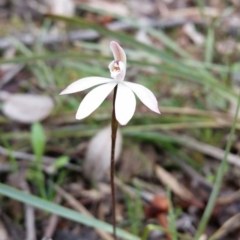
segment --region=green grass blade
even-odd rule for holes
[[[205,42],[206,47],[205,52],[205,62],[207,63],[211,63],[213,59],[214,51],[215,35],[214,24],[213,26],[209,26],[207,33],[206,44]]]
[[[206,0],[195,0],[195,2],[197,5],[201,14],[202,19],[204,16],[204,6],[206,6],[205,1]]]
[[[43,60],[48,60],[62,58],[71,57],[76,58],[85,59],[85,57],[89,57],[86,59],[88,59],[92,58],[92,54],[91,56],[83,54],[78,54],[71,52],[63,52],[65,53],[60,53],[38,54],[40,55],[36,54],[31,56],[23,56],[10,59],[0,59],[0,64],[17,63],[27,63],[32,61]]]
[[[6,196],[24,203],[51,213],[85,225],[103,230],[107,232],[112,233],[112,227],[111,225],[101,221],[94,218],[91,218],[70,209],[63,207],[52,202],[47,201],[32,195],[23,192],[8,186],[4,184],[0,183],[0,194]],[[117,229],[117,236],[123,239],[130,240],[140,240],[140,238],[120,229]]]
[[[31,127],[31,143],[36,160],[36,166],[37,168],[35,173],[37,177],[33,179],[36,181],[42,198],[47,199],[47,195],[44,182],[44,175],[42,171],[42,158],[44,154],[46,143],[46,136],[43,128],[41,124],[39,123],[33,123]]]
[[[169,228],[171,232],[171,234],[172,240],[178,240],[177,235],[177,230],[175,224],[175,215],[172,203],[171,195],[171,191],[169,187],[167,189],[167,194],[169,205],[169,215],[170,219],[169,224]]]
[[[237,122],[240,105],[240,95],[239,93],[238,102],[236,113],[233,122],[229,138],[227,144],[224,157],[222,162],[221,163],[217,173],[215,184],[209,200],[204,212],[201,220],[198,226],[198,228],[194,240],[198,240],[204,231],[211,216],[213,211],[218,194],[219,193],[222,181],[225,171],[227,164],[227,157],[230,151],[230,149],[232,145],[234,135],[236,128],[236,124]]]
[[[200,83],[204,83],[215,90],[224,97],[225,97],[231,100],[236,98],[236,93],[223,84],[212,76],[209,72],[205,71],[195,71],[184,64],[179,60],[165,52],[137,41],[132,37],[124,33],[111,31],[99,25],[93,23],[89,23],[89,22],[83,19],[75,17],[71,18],[55,15],[48,15],[46,16],[54,20],[61,20],[65,22],[76,26],[80,26],[83,28],[90,28],[99,32],[99,33],[112,38],[118,39],[122,43],[130,46],[134,48],[138,48],[145,51],[153,56],[157,57],[173,68],[177,75],[179,72],[184,73],[188,76],[188,79],[194,79]]]
[[[157,29],[157,30],[150,26],[145,26],[140,22],[135,20],[135,19],[124,16],[124,17],[120,15],[90,6],[86,4],[78,4],[80,8],[85,10],[103,15],[107,15],[128,23],[134,27],[141,29],[143,29],[148,33],[165,44],[165,46],[181,56],[181,57],[186,58],[186,61],[188,61],[190,66],[195,66],[200,68],[201,69],[205,68],[209,68],[213,70],[216,70],[220,72],[224,71],[225,72],[229,72],[229,71],[228,67],[222,66],[218,66],[215,64],[197,61],[186,51],[180,47],[177,43],[166,35],[161,29]],[[197,4],[202,15],[203,17],[203,7],[204,7],[201,3],[199,0]]]
[[[154,56],[160,57],[162,60],[170,64],[171,65],[175,65],[176,67],[183,66],[183,64],[177,60],[176,59],[176,58],[163,51],[159,50],[147,45],[140,42],[136,40],[132,37],[124,33],[120,32],[114,32],[94,23],[91,23],[83,19],[78,17],[74,17],[70,18],[57,15],[45,15],[50,19],[63,21],[69,24],[75,25],[76,26],[80,26],[83,28],[90,28],[94,30],[95,30],[101,34],[112,38],[113,39],[117,39],[123,43],[127,45],[131,46],[135,48],[138,48],[152,54]],[[189,73],[191,72],[190,70]]]
[[[149,26],[145,26],[140,22],[134,19],[124,16],[124,17],[120,15],[116,14],[92,7],[86,4],[82,4],[81,2],[80,8],[85,10],[93,12],[104,15],[109,15],[115,18],[123,21],[128,23],[134,27],[145,30],[148,33],[162,42],[168,48],[175,52],[181,56],[185,58],[191,58],[191,56],[183,49],[173,40],[166,35],[161,29],[156,30],[153,28]]]
[[[149,235],[152,232],[150,231],[157,230],[165,233],[169,233],[172,234],[171,230],[165,228],[158,225],[150,224],[148,224],[144,230],[143,235],[141,239],[142,240],[147,240]],[[192,238],[184,234],[178,233],[177,231],[176,235],[181,239],[188,240],[192,240]]]
[[[44,153],[45,149],[46,142],[46,138],[43,127],[42,126],[40,123],[33,123],[31,127],[31,142],[33,150],[35,155],[38,160],[41,159]]]

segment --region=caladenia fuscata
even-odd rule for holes
[[[83,78],[72,83],[64,90],[59,94],[69,94],[85,90],[92,87],[97,86],[86,95],[82,101],[76,113],[76,119],[81,119],[85,118],[98,108],[107,96],[113,91],[113,106],[111,123],[112,135],[111,158],[111,183],[112,201],[113,235],[116,240],[116,227],[115,204],[115,189],[114,185],[115,163],[114,159],[115,145],[118,125],[126,125],[133,116],[136,108],[136,99],[134,94],[136,94],[140,101],[151,110],[159,114],[158,103],[156,98],[152,92],[147,88],[141,85],[124,80],[126,73],[126,65],[127,61],[125,52],[116,41],[111,41],[110,46],[114,59],[108,66],[112,78],[107,78],[96,76]]]

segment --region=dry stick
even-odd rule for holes
[[[225,222],[223,224],[209,239],[210,240],[223,239],[223,237],[227,237],[228,239],[227,234],[228,234],[239,229],[240,225],[240,213],[236,213],[235,215],[231,217]]]
[[[32,161],[36,161],[36,158],[34,154],[32,154],[16,151],[10,150],[1,146],[0,147],[0,155],[7,156],[11,156],[17,159],[21,160]],[[44,164],[43,169],[45,171],[48,173],[52,173],[54,170],[54,169],[53,165],[56,160],[56,158],[45,156],[43,156],[42,159],[42,163]],[[80,171],[80,168],[71,164],[67,164],[65,167],[71,170],[76,171]],[[5,170],[5,169],[9,170],[8,165],[4,165],[6,166],[0,167],[0,172]]]
[[[0,154],[4,155],[5,156],[11,156],[17,159],[19,159],[31,161],[35,161],[36,158],[35,155],[22,152],[17,151],[13,151],[8,149],[1,146],[0,147]],[[57,159],[50,157],[46,157],[44,156],[42,161],[43,161],[44,164],[50,164],[55,163],[53,162]]]
[[[224,205],[230,204],[240,199],[240,189],[235,192],[229,195],[223,196],[218,198],[217,200],[217,204]]]
[[[66,200],[70,206],[74,208],[76,210],[87,216],[92,217],[94,216],[78,201],[70,194],[68,193],[62,188],[56,185],[54,185],[54,188],[60,196]],[[113,240],[112,236],[106,232],[100,229],[96,229],[96,232],[100,235],[101,239],[108,240]]]
[[[111,184],[112,202],[112,217],[113,233],[114,239],[118,239],[116,237],[116,214],[115,207],[116,209],[115,196],[115,187],[114,183],[115,167],[115,163],[114,159],[115,155],[115,148],[116,138],[118,126],[118,122],[116,118],[115,111],[115,104],[117,89],[117,85],[114,89],[113,103],[112,118],[111,124],[112,132],[112,136],[111,155],[111,168],[110,172],[111,180]]]
[[[179,143],[180,143],[188,147],[203,153],[222,161],[224,158],[225,151],[221,149],[210,145],[205,143],[200,142],[190,137],[182,135],[181,136],[176,134],[169,133],[169,135],[175,137]],[[235,155],[236,154],[229,153],[227,157],[227,161],[231,164],[235,165],[239,167],[240,167],[240,160],[239,156]]]
[[[49,219],[48,222],[47,226],[44,232],[44,236],[43,240],[46,239],[46,240],[48,239],[50,240],[52,237],[57,227],[58,222],[59,220],[59,216],[58,216],[54,214],[52,214]],[[54,202],[57,204],[59,204],[61,201],[62,197],[58,194],[55,198]]]
[[[0,220],[0,231],[1,237],[2,239],[6,239],[6,240],[10,239],[9,235],[10,235],[7,230],[7,228],[3,222],[4,221]]]
[[[196,188],[200,186],[204,188],[208,192],[212,190],[213,186],[214,185],[209,182],[201,175],[187,164],[182,160],[178,157],[177,160],[177,162],[184,172],[189,176],[190,176]]]
[[[94,40],[99,38],[99,34],[96,31],[87,29],[85,30],[79,30],[71,31],[65,34],[61,34],[55,35],[57,34],[50,33],[43,37],[42,42],[47,45],[50,44],[56,44],[68,41],[85,40]],[[12,38],[16,39],[26,45],[30,45],[34,44],[37,40],[39,36],[35,36],[32,34],[19,34],[17,35],[13,35],[9,37],[1,38],[0,39],[0,50],[5,49],[12,46],[13,44]]]
[[[25,205],[25,211],[26,229],[26,240],[35,240],[36,238],[35,220],[35,211],[33,206],[26,204]],[[21,184],[21,189],[25,192],[29,194],[30,194],[30,190],[28,185],[26,181],[22,181]]]
[[[182,199],[188,201],[194,199],[194,195],[183,185],[180,182],[179,183],[175,177],[159,165],[155,165],[155,171],[158,178],[164,185],[169,186],[172,192],[173,192],[177,195]]]
[[[24,64],[11,64],[11,68],[7,71],[6,71],[1,79],[0,85],[0,89],[1,88],[8,83],[24,68]]]

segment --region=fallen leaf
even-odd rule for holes
[[[194,25],[195,24],[190,23],[186,23],[183,28],[183,30],[185,33],[196,45],[201,46],[203,45],[205,41],[205,37],[199,32],[196,29]]]
[[[4,225],[0,219],[0,234],[1,238],[0,239],[9,240],[10,240],[8,233]]]
[[[140,42],[141,42],[147,45],[152,45],[152,42],[150,38],[145,30],[139,29],[141,30],[138,30],[135,37],[137,41],[138,40]]]
[[[103,10],[107,12],[111,12],[113,14],[117,14],[121,16],[125,16],[125,17],[129,16],[129,12],[128,9],[123,3],[119,2],[109,2],[102,0],[91,0],[86,4],[89,5],[91,7],[98,9]]]
[[[224,223],[209,239],[219,239],[228,236],[228,234],[235,231],[239,231],[240,225],[240,213],[237,213],[237,214],[233,216]]]
[[[98,132],[91,140],[88,145],[85,157],[84,165],[83,166],[84,174],[87,178],[91,179],[98,180],[102,179],[108,170],[110,166],[111,148],[111,128],[112,127],[108,126]],[[122,136],[121,138],[120,130],[118,130],[115,149],[115,162],[117,161],[120,155],[122,146]]]
[[[53,101],[50,97],[46,96],[37,95],[29,94],[9,94],[5,97],[2,109],[3,113],[9,118],[15,121],[22,123],[29,124],[31,123],[40,121],[44,119],[49,116],[54,106],[54,102]]]
[[[72,0],[52,0],[47,2],[50,8],[50,11],[52,14],[66,16],[70,16],[68,17],[74,16],[75,10],[75,2]]]
[[[177,195],[182,199],[188,201],[189,201],[195,198],[194,197],[192,193],[184,186],[178,182],[176,178],[171,174],[168,172],[163,168],[158,165],[156,165],[155,168],[157,177],[158,177],[161,182],[165,185],[170,187],[171,191],[175,193]]]

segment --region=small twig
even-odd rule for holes
[[[10,238],[7,230],[4,224],[1,220],[0,218],[0,234],[1,238],[6,240],[10,240]]]
[[[17,75],[24,67],[24,64],[12,64],[11,68],[5,73],[4,74],[2,78],[1,77],[0,88],[1,88]]]
[[[12,166],[9,164],[1,164],[0,167],[0,173],[9,172],[12,170]]]
[[[9,150],[1,146],[0,147],[0,154],[4,155],[5,156],[11,156],[17,159],[31,161],[36,161],[36,156],[32,154],[21,152],[17,151]],[[43,168],[46,172],[50,173],[54,171],[53,170],[52,165],[55,163],[56,159],[56,158],[49,157],[47,156],[43,156],[42,159],[42,163],[48,166],[43,166]],[[79,171],[80,169],[72,164],[67,164],[66,167],[72,170],[74,170]]]
[[[98,39],[99,35],[96,31],[92,30],[80,30],[76,31],[72,31],[66,34],[60,34],[62,35],[56,34],[46,34],[42,39],[42,43],[47,45],[49,44],[53,44],[62,43],[67,41],[86,40],[91,40]],[[37,41],[38,37],[31,34],[21,34],[23,35],[9,37],[1,38],[0,41],[0,49],[6,49],[14,44],[13,43],[12,41],[13,37],[24,44],[28,45],[32,45],[33,44]]]
[[[212,127],[219,127],[219,128],[231,126],[229,122],[233,120],[233,116],[227,113],[215,111],[199,110],[199,109],[184,107],[167,107],[161,106],[161,112],[164,114],[175,114],[182,115],[201,116],[210,118],[208,123],[207,121],[207,126]],[[54,116],[49,118],[48,121],[53,122],[59,124],[70,123],[76,120],[72,118],[73,111],[68,111],[70,112],[63,114]],[[143,116],[148,115],[150,114],[146,112],[143,112],[135,114]],[[201,123],[205,128],[206,124],[205,122],[203,122],[205,123],[198,122],[199,125]],[[98,115],[93,115],[95,119],[98,119]],[[152,125],[154,124],[150,125],[155,127],[159,125]],[[188,126],[187,126],[189,129],[189,124],[187,122]],[[102,112],[101,115],[102,117]]]
[[[170,134],[170,136],[175,137],[177,138],[180,143],[188,147],[203,153],[215,158],[221,161],[224,159],[225,151],[219,148],[212,146],[208,144],[203,143],[196,140],[187,136],[179,136],[174,134]],[[234,154],[230,153],[229,153],[227,157],[227,161],[230,163],[240,167],[240,157]]]
[[[227,237],[228,239],[227,234],[228,234],[232,232],[238,230],[239,232],[240,222],[240,213],[238,213],[236,214],[230,218],[209,238],[209,240],[224,239],[222,238]]]
[[[9,150],[1,146],[0,147],[0,154],[4,155],[5,156],[11,156],[15,158],[23,160],[34,161],[36,160],[36,156],[35,155],[22,152]],[[48,157],[43,157],[42,160],[42,162],[46,164],[50,164],[55,163],[53,162],[57,159],[54,158]]]
[[[25,204],[25,213],[26,231],[26,240],[36,240],[36,236],[35,221],[35,216],[34,207],[30,206],[32,205]],[[21,185],[20,185],[23,191],[30,194],[30,190],[28,184],[27,185],[26,181],[22,181]]]
[[[225,121],[229,122],[229,119],[233,119],[233,116],[227,113],[218,111],[214,111],[202,110],[194,108],[184,107],[169,107],[161,106],[161,112],[163,113],[174,114],[187,115],[191,115],[204,116],[208,117],[210,116],[214,118],[224,119]]]
[[[147,27],[151,27],[168,28],[180,26],[188,22],[189,20],[186,18],[176,18],[174,19],[163,19],[159,21],[148,19],[140,19],[140,22],[144,23],[144,26]],[[130,22],[125,21],[127,20],[117,20],[119,21],[114,21],[110,23],[107,24],[106,27],[111,30],[117,31],[122,30],[127,30],[137,28]]]
[[[193,187],[204,187],[209,193],[212,190],[213,186],[214,185],[209,182],[196,171],[183,161],[181,159],[177,158],[176,161],[179,165],[186,173],[188,175],[191,177],[193,182],[195,186]]]
[[[217,200],[217,204],[224,205],[230,204],[234,202],[235,201],[240,199],[240,189],[231,194],[224,196],[219,197]]]
[[[169,186],[172,191],[182,199],[188,201],[190,201],[194,199],[194,195],[184,186],[179,183],[176,178],[175,178],[168,172],[165,169],[158,165],[155,165],[155,168],[156,174],[159,179],[164,185]]]
[[[42,239],[51,239],[55,231],[59,220],[59,216],[58,216],[54,214],[52,214],[49,219],[47,226],[44,233],[44,238]],[[54,202],[58,204],[59,203],[61,202],[61,196],[59,195],[57,195]]]
[[[179,18],[197,19],[204,21],[207,19],[202,18],[201,14],[198,7],[190,7],[186,8],[183,8],[170,11],[169,12],[167,16],[167,18],[172,18],[170,19]],[[219,10],[220,9],[209,7],[203,7],[202,11],[203,11],[204,16],[208,18],[215,18],[219,17],[221,13]]]
[[[61,196],[66,200],[67,200],[70,206],[71,206],[76,210],[82,213],[87,216],[92,217],[94,216],[88,211],[87,210],[82,204],[69,194],[63,189],[60,187],[56,185],[54,185],[54,188],[58,193]],[[109,240],[113,240],[113,238],[107,233],[99,229],[96,229],[96,230],[101,237],[101,239]]]

